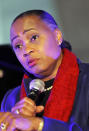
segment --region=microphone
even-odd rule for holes
[[[28,92],[27,96],[36,102],[39,96],[39,94],[43,92],[45,88],[45,84],[42,80],[38,79],[36,79],[32,80],[29,84],[29,94]]]

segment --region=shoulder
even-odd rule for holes
[[[81,84],[81,87],[84,87],[84,90],[86,86],[86,89],[89,89],[89,63],[79,63],[79,75],[78,82],[79,88]]]
[[[87,110],[87,105],[89,102],[89,63],[80,63],[79,66],[79,74],[77,86],[76,98],[76,102],[80,101],[79,102],[80,104],[83,108],[85,111],[85,106]]]
[[[85,63],[79,62],[79,68],[86,71],[87,70],[89,70],[89,63]]]
[[[89,63],[80,63],[82,62],[78,63],[79,65],[79,74],[81,75],[78,75],[83,77],[85,74],[88,78],[89,76]]]
[[[87,63],[81,63],[80,61],[79,66],[79,76],[78,80],[76,93],[73,107],[72,114],[73,120],[81,126],[79,127],[85,127],[87,126],[87,122],[89,114],[89,64]]]
[[[8,91],[5,95],[2,101],[1,106],[1,111],[10,111],[13,106],[14,106],[17,101],[19,101],[20,97],[19,99],[20,94],[20,90],[21,86],[19,86],[15,88]]]

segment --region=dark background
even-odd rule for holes
[[[1,102],[3,97],[6,92],[10,89],[14,88],[19,85],[21,84],[23,73],[24,73],[23,70],[22,66],[21,66],[12,50],[9,45],[3,45],[1,46],[0,47],[0,71],[4,72],[3,73],[3,74],[2,78],[0,75],[0,104]]]

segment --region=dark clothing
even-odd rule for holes
[[[48,117],[43,117],[45,122],[44,121],[44,126],[43,131],[83,131],[81,130],[85,131],[89,131],[89,64],[85,64],[81,63],[79,65],[79,76],[77,86],[77,90],[74,103],[73,109],[68,123],[67,123],[53,119],[47,118]],[[20,86],[16,88],[7,92],[2,102],[1,109],[1,111],[11,111],[11,109],[15,104],[17,102],[21,99],[19,98],[20,94],[20,89],[21,87]]]

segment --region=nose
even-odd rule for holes
[[[23,54],[24,58],[25,57],[31,54],[33,51],[32,50],[28,52]]]
[[[31,53],[35,52],[32,50],[34,49],[29,46],[27,46],[24,48],[24,52],[23,56],[25,57],[31,55]]]

